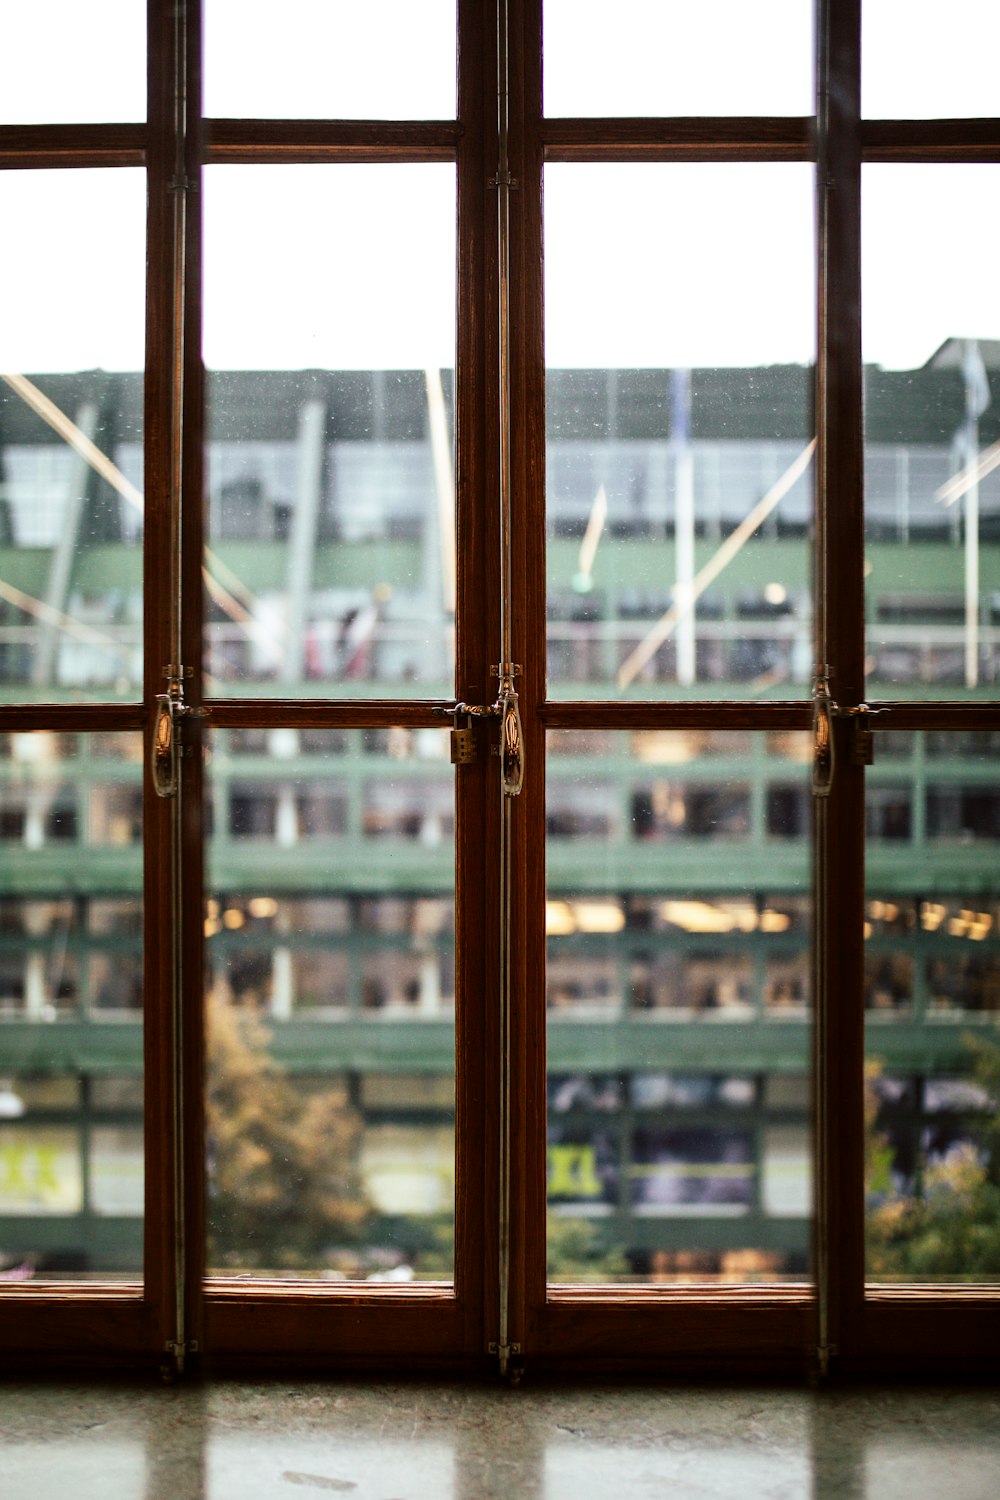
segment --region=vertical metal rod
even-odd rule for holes
[[[498,0],[498,169],[496,183],[498,194],[498,301],[499,334],[498,347],[500,473],[499,477],[500,579],[501,681],[506,667],[512,662],[511,531],[511,492],[512,484],[510,394],[510,220],[509,117],[508,10],[507,0]]]

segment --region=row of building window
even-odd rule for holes
[[[663,779],[622,787],[611,783],[549,782],[545,828],[552,841],[665,843],[675,840],[722,841],[748,839],[757,827],[766,838],[804,842],[810,835],[811,793],[802,783],[774,784],[764,787],[762,812],[756,815],[750,783],[724,785]],[[270,842],[280,847],[352,837],[409,841],[433,850],[451,842],[454,836],[454,783],[412,779],[402,782],[374,782],[363,785],[357,812],[350,787],[331,781],[270,783],[233,781],[207,803],[207,837]],[[138,785],[91,785],[84,790],[66,782],[24,791],[0,786],[0,841],[38,850],[50,844],[83,843],[96,848],[137,845],[142,841],[142,793]],[[873,842],[912,842],[917,835],[932,841],[991,843],[1000,840],[1000,793],[982,785],[944,784],[918,791],[908,785],[871,782],[866,797],[867,836]],[[226,811],[220,828],[219,801]]]

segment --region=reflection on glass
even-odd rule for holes
[[[37,733],[0,736],[0,1280],[136,1278],[141,1274],[143,1189],[142,1036],[142,816],[119,817],[123,798],[131,805],[141,774],[141,737],[136,734],[69,735]]]
[[[556,164],[546,169],[547,524],[548,674],[553,693],[656,696],[671,688],[785,695],[810,677],[811,599],[807,537],[812,517],[810,389],[813,336],[811,169],[784,166]],[[733,240],[732,222],[781,223],[783,233],[756,241]]]
[[[285,0],[278,14],[266,0],[205,0],[205,65],[206,111],[209,116],[337,119],[454,119],[456,106],[456,0],[365,0],[365,5],[331,4],[329,0]]]
[[[377,696],[383,683],[395,693],[448,696],[454,676],[455,526],[452,447],[454,332],[454,167],[356,166],[345,167],[209,168],[206,173],[205,340],[208,376],[207,658],[215,692],[261,691],[296,695]],[[401,233],[401,225],[418,223],[420,234]]]
[[[994,399],[998,334],[993,248],[999,224],[995,206],[999,176],[997,167],[964,165],[874,166],[864,167],[863,239],[865,396],[865,474],[868,671],[874,693],[928,697],[993,686],[1000,675],[1000,633],[995,598],[998,579],[996,557],[1000,523],[1000,411]]]
[[[74,123],[138,121],[146,118],[146,7],[131,0],[91,0],[84,6],[76,0],[43,0],[28,6],[4,5],[0,11],[0,54],[5,60],[3,91],[0,95],[0,123]]]
[[[1000,1278],[1000,1177],[1000,893],[997,888],[996,853],[1000,824],[990,818],[990,787],[995,771],[989,734],[937,732],[916,737],[917,771],[912,784],[914,819],[907,849],[874,848],[869,859],[865,926],[866,978],[868,1275],[878,1281],[995,1281]]]
[[[995,58],[1000,47],[1000,15],[992,0],[953,0],[945,7],[928,0],[865,0],[862,9],[862,109],[865,116],[881,118],[935,118],[988,116],[995,113],[996,95]]]
[[[359,731],[217,732],[212,742],[214,833],[209,846],[211,881],[204,915],[210,977],[206,999],[209,1034],[209,1264],[217,1271],[306,1278],[447,1279],[452,1273],[454,1194],[454,813],[446,731],[393,729],[376,743],[393,747],[379,778],[372,777],[372,733]],[[248,777],[249,756],[260,757]]]
[[[549,1087],[549,1274],[552,1281],[769,1281],[805,1276],[809,1228],[808,1027],[810,991],[809,824],[787,819],[767,800],[768,780],[775,774],[788,784],[790,760],[800,760],[803,785],[808,773],[799,745],[781,760],[763,735],[744,732],[552,731],[546,800],[549,829],[546,902]]]
[[[625,115],[674,116],[693,115],[812,114],[812,8],[798,0],[762,0],[750,7],[741,0],[715,0],[695,6],[661,0],[620,0],[612,11],[598,0],[547,0],[544,9],[545,109],[548,115],[581,116]]]
[[[125,170],[6,172],[0,190],[0,218],[17,229],[5,238],[5,274],[0,309],[4,338],[0,398],[0,695],[22,701],[135,697],[142,671],[142,459],[145,212],[143,173]],[[68,224],[100,223],[101,234],[67,235]]]

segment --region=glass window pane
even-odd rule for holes
[[[244,780],[245,757],[232,755],[233,735],[215,734],[211,767],[214,815],[205,928],[209,961],[209,1263],[216,1271],[327,1279],[436,1280],[452,1276],[454,1197],[454,1027],[455,983],[453,786],[446,731],[399,729],[387,733],[393,756],[377,762],[362,731],[313,731],[306,746],[292,730],[265,735],[283,748],[263,761],[253,783]]]
[[[875,1281],[994,1282],[1000,1279],[997,1172],[1000,1165],[1000,1047],[1000,894],[996,878],[1000,820],[994,813],[995,759],[982,735],[939,732],[918,737],[918,758],[912,783],[913,829],[909,848],[873,847],[868,858],[865,937],[866,979],[868,1275]]]
[[[766,786],[771,767],[763,735],[706,732],[555,732],[550,735],[547,781],[548,1222],[549,1276],[552,1281],[730,1282],[800,1280],[806,1277],[810,1203],[809,1102],[810,924],[808,823],[788,827],[766,814]]]
[[[863,256],[865,396],[865,476],[868,669],[876,694],[948,698],[956,689],[992,686],[1000,677],[1000,408],[996,399],[1000,323],[993,250],[1000,227],[1000,169],[994,166],[946,165],[897,166],[876,164],[863,168]]]
[[[142,671],[143,406],[145,222],[144,173],[129,170],[6,172],[0,181],[0,219],[17,229],[4,238],[5,274],[0,300],[5,372],[0,378],[0,693],[13,700],[135,697]],[[98,224],[100,233],[76,233],[72,225]]]
[[[455,543],[453,460],[454,264],[455,173],[451,166],[209,168],[206,174],[206,354],[208,365],[208,662],[215,692],[245,693],[249,681],[260,691],[296,695],[379,696],[385,683],[396,693],[448,696],[453,678]]]
[[[991,116],[996,112],[995,60],[1000,47],[1000,14],[993,0],[950,0],[946,6],[938,0],[862,0],[862,109],[865,116],[885,118],[933,118]]]
[[[762,165],[573,165],[554,165],[546,171],[547,494],[549,687],[554,696],[654,696],[689,688],[697,696],[743,693],[785,696],[804,691],[812,668],[810,567],[813,307],[811,168]],[[733,238],[732,223],[781,224],[781,234]]]
[[[235,117],[373,119],[454,119],[456,107],[456,0],[366,0],[362,6],[340,0],[285,0],[278,12],[268,0],[205,0],[205,105],[208,116]]]
[[[30,5],[5,4],[0,11],[0,56],[4,62],[0,92],[0,123],[68,123],[140,121],[146,118],[146,6],[133,0],[36,0]]]
[[[109,848],[90,812],[100,806],[112,776],[122,777],[121,788],[137,789],[142,772],[141,735],[60,736],[40,732],[0,737],[0,1280],[140,1278],[143,1234],[142,979],[142,821],[130,829],[130,839]]]
[[[598,0],[544,0],[545,112],[556,116],[786,115],[813,114],[812,7],[804,0],[703,0],[695,6],[683,0],[619,0],[613,8]]]

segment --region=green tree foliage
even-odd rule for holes
[[[548,1278],[552,1282],[571,1283],[604,1283],[629,1279],[629,1267],[624,1254],[617,1250],[602,1250],[592,1224],[585,1219],[566,1218],[549,1213],[547,1230]],[[415,1271],[418,1279],[450,1279],[454,1273],[454,1226],[449,1222],[437,1225],[434,1231],[435,1246],[418,1251],[415,1261]]]
[[[981,1150],[967,1143],[950,1152],[946,1160],[927,1166],[920,1196],[899,1195],[891,1190],[891,1147],[875,1126],[878,1107],[875,1085],[879,1070],[876,1064],[869,1071],[866,1090],[866,1168],[868,1260],[870,1277],[879,1281],[995,1281],[1000,1273],[1000,1114],[994,1113],[975,1123]],[[972,1036],[966,1040],[973,1054],[973,1077],[998,1109],[1000,1098],[1000,1046]]]
[[[566,1217],[550,1213],[548,1219],[547,1243],[548,1279],[553,1282],[574,1283],[604,1283],[629,1279],[629,1266],[624,1254],[617,1249],[601,1250],[594,1227],[588,1220]]]
[[[233,1005],[223,986],[216,985],[208,994],[208,1261],[212,1268],[315,1272],[332,1266],[336,1250],[358,1243],[369,1215],[357,1169],[360,1124],[341,1085],[324,1081],[320,1088],[304,1088],[273,1061],[269,1051],[270,1034],[254,1010]]]

